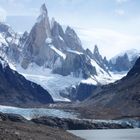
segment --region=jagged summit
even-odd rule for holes
[[[93,54],[99,54],[99,50],[97,45],[95,45],[94,49]]]
[[[43,4],[42,5],[40,9],[41,14],[48,14],[48,11],[46,7],[45,3]]]
[[[73,28],[68,25],[65,31],[62,25],[57,22],[54,17],[50,22],[47,9],[45,3],[41,7],[41,12],[37,20],[29,33],[25,32],[19,40],[20,44],[13,44],[9,46],[9,44],[3,45],[2,50],[4,47],[5,54],[8,59],[13,62],[13,57],[15,61],[16,59],[14,66],[18,66],[20,68],[16,70],[21,73],[25,72],[25,73],[29,70],[35,69],[35,73],[41,75],[41,77],[47,77],[44,81],[40,80],[35,77],[33,78],[35,82],[42,86],[46,89],[50,89],[51,94],[55,100],[65,100],[65,98],[69,98],[66,94],[71,94],[71,86],[73,85],[77,86],[84,78],[87,83],[89,79],[94,85],[99,84],[106,84],[106,78],[109,82],[110,77],[111,77],[106,66],[104,65],[104,61],[96,45],[95,49],[95,53],[92,53],[89,49],[85,50],[79,37]],[[7,34],[8,39],[4,36],[3,38],[5,42],[10,40]],[[2,31],[6,28],[1,28]],[[30,78],[29,76],[29,80],[33,80]],[[64,78],[68,76],[70,78]],[[42,68],[44,69],[42,73]],[[53,77],[53,79],[48,77]],[[13,40],[13,37],[10,39]],[[32,75],[32,73],[28,72]],[[3,49],[2,52],[3,55]],[[63,86],[60,85],[63,84]]]

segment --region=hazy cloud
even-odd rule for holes
[[[115,1],[119,4],[122,4],[128,2],[130,0],[117,0]]]
[[[122,9],[116,9],[115,12],[116,15],[120,16],[124,16],[125,15],[125,11]]]
[[[0,8],[0,22],[4,22],[6,19],[7,14],[6,10],[1,7]]]
[[[140,41],[140,36],[134,35],[128,35],[114,30],[106,29],[99,29],[95,28],[97,29],[76,29],[76,30],[82,41],[84,49],[85,48],[90,48],[92,52],[95,44],[97,44],[102,54],[103,55],[108,57],[109,58],[114,57],[112,56],[116,55],[121,52],[127,50],[134,48],[140,50],[140,45],[139,47]],[[108,51],[109,50],[111,51]]]

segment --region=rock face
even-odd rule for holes
[[[97,86],[96,85],[92,85],[83,83],[79,83],[81,84],[78,86],[75,99],[79,101],[82,101],[86,99],[91,96],[94,91],[96,90]]]
[[[18,44],[20,36],[13,31],[10,26],[3,23],[0,23],[0,56],[7,60],[9,60],[13,62],[13,63],[17,62],[15,63],[19,62],[20,50],[18,47]]]
[[[93,115],[95,118],[98,113],[98,117],[110,118],[114,118],[120,116],[120,117],[125,116],[130,116],[128,117],[134,116],[138,116],[140,115],[139,111],[140,113],[140,57],[136,62],[132,69],[128,72],[127,76],[120,80],[112,84],[106,85],[107,86],[102,86],[95,91],[88,100],[83,103],[85,107],[82,108],[88,108],[91,117]]]
[[[45,64],[44,63],[45,59],[46,59],[44,55],[43,54],[44,50],[43,52],[45,46],[45,42],[46,38],[50,38],[51,36],[50,24],[49,22],[48,13],[45,5],[43,4],[41,7],[40,12],[41,12],[38,18],[37,17],[37,21],[33,27],[29,35],[29,36],[26,41],[24,47],[24,55],[25,53],[22,63],[23,68],[27,68],[29,63],[32,63],[30,62],[34,61],[39,65]]]
[[[75,50],[79,52],[82,52],[83,50],[81,42],[74,30],[68,26],[65,32],[65,41],[67,45],[70,49]]]
[[[23,117],[19,115],[15,114],[11,114],[1,113],[0,111],[0,120],[2,121],[6,121],[19,122],[23,123],[30,122],[27,120]]]
[[[83,48],[80,40],[76,33],[72,28],[68,26],[65,31],[63,29],[61,25],[53,18],[51,22],[51,24],[48,17],[48,13],[45,5],[42,5],[41,9],[41,13],[36,23],[33,27],[30,33],[25,42],[25,44],[23,48],[24,56],[23,60],[22,61],[22,67],[26,69],[30,63],[35,63],[40,66],[44,66],[48,68],[52,69],[52,72],[55,73],[65,76],[72,74],[76,77],[80,77],[87,78],[91,76],[91,75],[95,75],[97,74],[96,69],[91,63],[91,59],[93,59],[93,61],[96,61],[97,65],[101,65],[102,69],[109,74],[108,70],[103,66],[104,64],[99,60],[98,62],[98,59],[102,59],[99,53],[100,52],[95,52],[95,54],[90,54],[93,56],[89,56],[89,55]],[[97,47],[94,49],[98,49]]]
[[[116,58],[116,62],[114,63],[113,64],[110,60],[110,65],[112,69],[113,70],[120,71],[118,72],[124,71],[128,71],[132,66],[133,65],[130,61],[127,54],[124,54],[124,56],[118,56],[120,57]]]
[[[23,107],[24,106],[31,106],[44,105],[49,103],[53,103],[53,100],[49,93],[40,86],[34,83],[27,81],[24,77],[20,75],[16,72],[10,69],[9,67],[4,60],[1,59],[0,68],[0,104],[3,105],[19,106]]]
[[[121,54],[120,54],[117,56],[113,58],[109,61],[108,66],[111,71],[119,71],[117,72],[125,71],[129,71],[134,65],[136,61],[140,55],[139,51],[134,49],[130,50],[129,50]]]
[[[128,72],[127,77],[130,77],[136,75],[140,75],[140,58],[138,58],[135,64],[132,69]]]
[[[134,59],[130,62],[127,56],[118,57],[114,64],[111,60],[110,62],[100,54],[99,50],[96,44],[92,53],[89,49],[84,50],[80,39],[74,30],[69,26],[64,30],[62,26],[53,18],[50,23],[47,9],[44,3],[40,10],[40,14],[38,17],[36,22],[29,33],[26,32],[21,36],[13,32],[11,28],[7,25],[1,23],[0,26],[0,42],[0,56],[8,62],[16,67],[23,67],[17,72],[24,73],[21,72],[26,71],[24,74],[32,75],[33,74],[28,72],[31,67],[29,66],[36,66],[38,72],[42,68],[47,71],[49,68],[51,74],[54,74],[52,79],[55,81],[50,82],[54,84],[58,92],[64,92],[60,95],[64,95],[67,89],[63,89],[59,91],[56,81],[54,77],[64,78],[64,77],[68,76],[73,78],[72,82],[67,81],[68,85],[66,88],[70,89],[73,85],[78,86],[83,79],[87,79],[92,80],[93,84],[96,85],[106,84],[112,79],[110,71],[121,71],[128,70],[132,65],[135,61]],[[28,80],[33,80],[37,83],[44,87],[44,83],[48,82],[49,76],[48,79],[42,83],[38,80],[30,79]],[[71,93],[68,97],[80,96],[78,91],[77,94],[73,95]],[[48,87],[45,86],[46,89],[52,91],[51,94],[54,95],[53,91]],[[40,71],[39,76],[43,77],[42,73]]]
[[[22,117],[17,115],[11,114],[6,114],[0,113],[0,139],[11,140],[11,139],[18,140],[27,140],[31,139],[36,140],[56,140],[54,139],[63,140],[67,140],[65,139],[72,140],[82,140],[82,139],[73,135],[69,133],[64,130],[62,130],[43,125],[38,125],[30,121],[26,120]]]
[[[118,124],[114,122],[115,123],[101,122],[92,121],[88,120],[90,121],[87,120],[73,119],[57,118],[53,117],[40,117],[42,118],[32,119],[32,120],[34,123],[41,124],[49,126],[56,128],[60,128],[66,130],[81,130],[98,129],[118,129],[123,128],[121,129],[126,128],[132,128],[134,127],[124,122],[123,124]]]

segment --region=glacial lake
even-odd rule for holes
[[[85,139],[86,140],[140,140],[140,129],[138,128],[134,129],[115,129],[99,130],[78,130],[68,131],[71,133],[75,135]]]

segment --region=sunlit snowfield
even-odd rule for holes
[[[80,137],[85,139],[86,140],[140,140],[140,129],[111,129],[107,130],[80,130],[68,131],[74,134],[75,135],[80,136]]]

